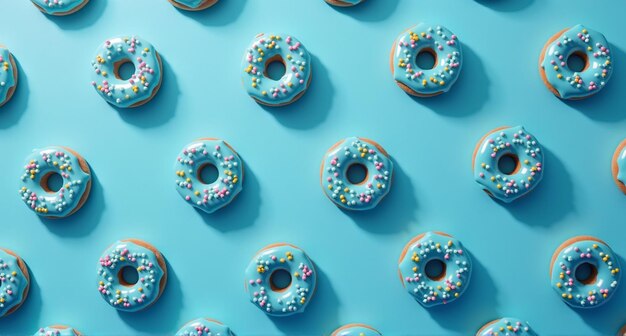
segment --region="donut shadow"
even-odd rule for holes
[[[272,107],[257,103],[262,108],[271,114],[283,125],[290,128],[299,129],[310,129],[320,124],[326,119],[331,108],[334,93],[334,89],[327,70],[317,57],[312,54],[312,75],[311,82],[306,92],[296,101],[288,105]]]
[[[500,203],[506,209],[519,221],[532,226],[548,227],[549,226],[565,217],[569,213],[575,211],[574,202],[573,181],[565,165],[548,149],[544,145],[545,163],[546,169],[542,181],[531,191],[526,195],[508,204],[493,198],[496,203]]]
[[[211,214],[205,212],[195,207],[193,207],[198,213],[206,224],[211,226],[219,231],[224,232],[239,230],[253,225],[260,212],[260,206],[262,202],[260,195],[260,187],[257,179],[253,172],[244,161],[244,172],[243,187],[241,191],[231,203]]]
[[[176,330],[179,318],[183,305],[183,294],[180,281],[171,265],[164,256],[167,265],[168,273],[167,283],[160,298],[149,307],[143,310],[136,312],[117,311],[119,316],[123,322],[138,332],[153,334],[166,334]]]
[[[96,227],[99,223],[106,207],[103,190],[98,178],[92,167],[90,165],[91,177],[91,187],[89,196],[81,208],[71,215],[65,218],[58,218],[54,219],[38,216],[40,220],[50,232],[63,237],[83,237],[89,235]]]
[[[305,311],[291,316],[281,317],[267,315],[268,317],[280,331],[288,335],[296,335],[303,334],[303,330],[312,335],[316,334],[321,335],[326,333],[339,325],[339,314],[338,314],[340,303],[337,295],[329,279],[319,267],[318,265],[314,263],[317,274],[317,281],[315,293]]]
[[[574,312],[578,314],[586,324],[601,334],[606,335],[615,335],[620,328],[626,323],[626,289],[618,287],[617,291],[611,299],[600,307],[594,308],[581,309],[571,308]],[[626,265],[626,261],[620,254],[614,254],[619,261],[622,270]],[[620,287],[624,287],[623,282]],[[624,277],[622,274],[622,283]]]
[[[57,16],[40,13],[56,24],[61,28],[65,30],[78,30],[92,25],[101,17],[105,9],[108,0],[90,0],[82,9],[72,14],[64,16]]]
[[[174,71],[162,53],[158,52],[162,62],[162,79],[161,86],[159,90],[150,101],[140,106],[132,108],[120,108],[110,104],[119,114],[122,119],[127,122],[141,128],[153,128],[164,124],[174,117],[180,93],[176,76]]]
[[[204,10],[198,11],[187,11],[174,6],[171,6],[182,14],[200,23],[205,26],[224,26],[236,21],[242,12],[245,5],[245,0],[219,0],[216,4]]]
[[[18,72],[18,82],[11,99],[2,106],[0,108],[0,129],[7,129],[17,124],[27,108],[29,95],[28,79],[25,72],[24,72],[20,63],[15,55],[11,52]]]
[[[565,100],[554,97],[560,100],[565,104],[583,114],[587,117],[596,121],[607,122],[617,122],[626,119],[626,110],[615,107],[626,105],[626,99],[622,92],[626,92],[626,82],[624,79],[626,76],[626,67],[615,67],[612,75],[606,87],[596,94],[587,98],[579,100]],[[614,59],[622,60],[626,58],[626,52],[611,43],[611,52]]]
[[[379,234],[392,234],[408,230],[408,225],[416,220],[415,212],[419,206],[414,192],[414,188],[410,178],[401,168],[399,164],[394,160],[394,168],[391,189],[385,198],[380,201],[376,208],[364,211],[348,210],[339,207],[340,210],[354,221],[360,227],[369,232]],[[389,218],[395,218],[391,222]]]
[[[330,7],[343,14],[351,16],[360,21],[372,22],[385,20],[395,12],[399,4],[399,0],[366,0],[366,1],[355,6],[347,7],[336,6],[328,4]]]
[[[482,5],[490,8],[497,11],[504,12],[512,12],[521,10],[526,8],[530,6],[535,0],[474,0],[478,3]]]
[[[441,115],[449,117],[465,117],[480,111],[489,98],[490,81],[483,63],[480,58],[467,44],[463,44],[462,48],[464,65],[457,81],[450,89],[450,91],[433,97],[417,97],[409,95],[413,100],[435,112]],[[480,86],[475,84],[480,82]]]
[[[21,307],[11,314],[7,316],[1,317],[2,321],[0,325],[0,334],[5,335],[21,335],[33,333],[33,330],[23,330],[24,326],[27,326],[39,323],[41,313],[42,301],[41,290],[34,275],[28,265],[28,260],[24,260],[28,269],[30,280],[29,291],[27,296]]]
[[[497,297],[498,290],[494,281],[487,270],[477,258],[470,252],[472,263],[472,273],[469,286],[459,299],[448,304],[440,305],[429,308],[425,308],[428,312],[433,320],[444,329],[468,335],[474,335],[479,328],[487,321],[491,320],[499,315]]]

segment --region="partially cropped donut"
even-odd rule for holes
[[[611,164],[611,168],[614,181],[617,186],[622,192],[626,194],[626,139],[619,144],[614,153]]]
[[[381,336],[382,334],[377,330],[370,326],[364,324],[358,323],[353,323],[342,326],[334,331],[330,336]]]
[[[532,329],[528,323],[516,318],[505,317],[491,321],[484,325],[476,334],[476,336],[509,336],[537,336],[537,333]]]
[[[541,53],[539,61],[539,70],[544,83],[553,94],[562,99],[582,99],[595,94],[607,85],[613,72],[613,67],[610,47],[604,35],[599,32],[579,24],[571,28],[562,30],[549,39]],[[576,71],[568,66],[568,60],[573,55],[579,57],[585,63],[581,71]]]
[[[30,283],[30,278],[27,266],[19,256],[11,250],[0,248],[0,309],[0,318],[9,315],[18,309],[26,299],[29,291]]]
[[[68,15],[76,12],[83,8],[90,0],[31,0],[36,7],[42,12],[49,15],[62,16]]]
[[[618,330],[617,336],[626,336],[626,325],[624,325],[620,330],[619,332]]]
[[[392,75],[397,84],[406,92],[411,95],[421,97],[431,97],[449,91],[458,78],[462,68],[463,60],[462,48],[457,36],[443,26],[421,23],[403,32],[395,41],[391,49],[390,62]],[[434,66],[430,69],[421,69],[417,63],[417,55],[424,52],[430,53],[434,59]]]
[[[234,334],[229,327],[216,320],[211,319],[207,318],[198,318],[187,323],[182,327],[177,332],[175,336],[234,336]]]
[[[104,300],[113,307],[121,311],[134,312],[144,309],[156,302],[162,293],[167,282],[167,267],[164,258],[156,248],[144,241],[136,239],[125,239],[116,242],[106,249],[100,258],[97,273],[97,288]],[[137,271],[137,283],[131,283],[125,278],[124,273],[127,267]]]
[[[162,77],[162,64],[160,56],[154,47],[147,41],[137,36],[117,37],[106,40],[97,50],[94,59],[91,63],[93,68],[91,84],[99,95],[109,103],[120,108],[136,107],[144,104],[153,98],[160,88]],[[135,71],[129,79],[122,79],[119,69],[125,62],[134,64]]]
[[[68,326],[62,325],[50,325],[52,326],[44,327],[40,328],[33,336],[81,336],[82,334],[74,328]]]
[[[168,0],[171,4],[178,8],[185,10],[192,11],[198,11],[206,9],[216,4],[219,0]]]
[[[344,7],[349,7],[354,6],[361,3],[365,1],[366,0],[324,0],[328,3],[335,6]]]
[[[15,91],[17,85],[18,79],[18,70],[14,59],[12,55],[7,48],[0,44],[0,107],[9,101],[12,97]]]
[[[621,275],[619,261],[617,257],[608,245],[600,239],[589,236],[579,236],[567,240],[557,248],[552,258],[550,268],[550,276],[552,286],[562,300],[572,307],[577,308],[590,308],[597,307],[605,303],[614,296],[620,282]],[[582,269],[586,272],[578,272]]]

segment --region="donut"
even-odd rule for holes
[[[0,44],[0,107],[9,101],[12,97],[15,91],[18,81],[18,72],[16,64],[14,59],[12,55],[7,48]]]
[[[244,174],[243,162],[233,148],[223,140],[212,138],[201,138],[185,146],[177,158],[174,168],[175,173],[177,177],[175,181],[177,190],[182,198],[197,208],[208,213],[212,213],[230,203],[241,192]],[[208,166],[214,166],[218,172],[218,178],[214,181],[203,181],[201,175],[202,170]]]
[[[490,196],[504,202],[509,203],[527,194],[537,186],[543,177],[544,158],[542,146],[535,137],[525,130],[523,126],[514,127],[500,127],[491,131],[481,138],[474,151],[472,163],[475,181],[482,186],[483,190]],[[515,167],[510,173],[502,172],[498,166],[502,157],[507,157],[513,160]]]
[[[52,326],[44,327],[40,328],[33,336],[81,336],[82,334],[78,331],[71,327],[63,325],[50,325]]]
[[[626,336],[626,325],[624,325],[618,332],[617,336]]]
[[[234,334],[229,327],[216,320],[211,319],[207,318],[198,318],[187,323],[177,331],[176,336],[234,336]]]
[[[560,31],[549,39],[542,50],[539,60],[539,71],[544,83],[553,94],[562,99],[582,99],[593,95],[600,91],[608,82],[613,72],[613,68],[609,45],[603,34],[579,24],[571,28]],[[583,71],[575,71],[569,68],[568,61],[573,54],[585,62]]]
[[[381,336],[382,334],[377,330],[370,326],[364,324],[356,323],[351,323],[353,324],[348,324],[341,327],[335,330],[330,336]]]
[[[130,37],[117,37],[107,40],[97,49],[95,58],[92,62],[93,71],[91,84],[105,101],[119,108],[137,107],[146,103],[154,97],[160,88],[162,79],[162,64],[160,56],[153,46],[145,40],[136,36]],[[119,69],[122,65],[130,62],[134,65],[135,71],[128,80],[122,79]]]
[[[591,308],[600,306],[609,300],[614,294],[620,282],[620,265],[611,248],[604,242],[594,237],[588,236],[578,236],[567,240],[557,248],[551,260],[550,269],[551,283],[553,288],[564,302],[575,308]],[[580,278],[576,275],[581,266],[585,267],[589,274],[584,274],[584,278]]]
[[[344,7],[349,7],[354,6],[361,3],[365,1],[366,0],[325,0],[327,3],[335,6]]]
[[[180,9],[191,11],[198,11],[206,9],[216,4],[219,0],[168,0],[171,4]]]
[[[448,234],[441,232],[428,232],[419,235],[412,239],[404,248],[399,259],[399,274],[401,282],[410,295],[411,295],[426,308],[455,301],[463,294],[468,287],[472,271],[472,263],[469,255],[460,242]],[[426,267],[431,263],[438,263],[442,270],[436,274],[427,274]]]
[[[366,138],[350,137],[335,143],[324,156],[320,170],[321,185],[326,196],[339,207],[348,210],[368,210],[376,207],[379,203],[389,192],[393,176],[393,163],[388,154],[378,143]],[[363,181],[349,181],[348,170],[353,166],[359,166],[367,172]]]
[[[390,55],[390,63],[392,75],[398,86],[411,95],[419,97],[431,97],[449,91],[458,78],[462,68],[463,60],[462,48],[457,36],[445,27],[438,25],[434,26],[425,23],[421,23],[401,33],[394,42]],[[432,55],[435,61],[432,69],[423,69],[419,67],[416,60],[418,55],[425,52]]]
[[[106,249],[100,258],[97,272],[98,290],[106,302],[113,307],[121,311],[134,312],[144,309],[156,302],[164,290],[167,280],[167,269],[164,257],[156,248],[146,242],[136,239],[124,239],[116,242]],[[129,283],[122,274],[127,267],[136,270],[138,279],[136,283]]]
[[[59,16],[63,16],[75,13],[84,7],[90,0],[31,0],[34,5],[42,12],[49,15]]]
[[[254,256],[245,271],[245,288],[253,304],[269,315],[276,316],[286,316],[303,312],[314,294],[316,287],[317,276],[314,265],[304,251],[294,245],[283,243],[276,243],[265,247]],[[275,277],[281,271],[285,276],[288,272],[290,282],[284,289],[280,284],[276,284]]]
[[[87,161],[79,154],[68,147],[56,146],[51,146],[41,149],[36,149],[25,159],[24,172],[20,178],[22,186],[19,193],[26,206],[40,216],[51,218],[62,218],[72,215],[82,207],[88,198],[91,187],[91,172]],[[52,190],[48,184],[49,178],[54,175],[62,177],[63,183],[59,190]]]
[[[614,153],[612,160],[611,167],[613,178],[615,183],[622,192],[626,194],[626,138],[618,146]]]
[[[537,336],[538,334],[532,329],[528,323],[516,318],[507,317],[494,320],[484,325],[476,334],[476,336]]]
[[[0,318],[9,315],[18,309],[26,299],[28,295],[30,284],[30,278],[28,269],[24,261],[14,252],[8,249],[0,248]]]
[[[270,106],[282,106],[290,104],[299,99],[308,88],[312,77],[311,66],[311,56],[302,43],[294,37],[284,34],[269,34],[261,33],[256,36],[245,53],[242,63],[243,70],[242,79],[243,84],[249,95],[259,104]],[[278,80],[274,80],[269,77],[267,71],[268,65],[274,62],[282,62],[285,67],[285,74]]]

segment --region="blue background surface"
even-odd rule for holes
[[[369,323],[387,334],[471,334],[487,321],[503,315],[524,318],[541,334],[614,334],[626,320],[626,288],[621,288],[611,302],[595,310],[576,311],[565,305],[549,286],[549,258],[562,240],[585,233],[607,240],[626,267],[626,198],[611,181],[610,162],[615,147],[626,135],[626,44],[623,1],[529,0],[458,1],[371,0],[353,9],[336,9],[319,0],[225,0],[200,14],[178,11],[165,0],[93,1],[80,12],[65,18],[45,17],[28,0],[3,2],[0,41],[9,47],[19,64],[19,86],[12,101],[0,109],[0,141],[3,157],[0,178],[0,245],[18,252],[31,267],[31,293],[20,311],[0,321],[0,334],[27,334],[46,324],[65,323],[89,334],[171,334],[187,321],[202,315],[220,319],[239,334],[324,334],[349,321]],[[383,145],[396,162],[395,181],[389,196],[373,212],[344,213],[326,199],[319,187],[319,163],[326,150],[339,139],[353,135],[368,137]],[[593,98],[575,102],[561,102],[544,87],[537,71],[538,55],[546,40],[558,31],[581,22],[604,33],[611,45],[616,70],[608,87]],[[457,34],[464,45],[465,69],[450,93],[432,99],[412,99],[393,83],[388,66],[391,43],[400,32],[420,21],[444,25]],[[473,149],[481,135],[498,126],[523,124],[546,146],[546,174],[541,184],[528,196],[508,206],[488,198],[473,180],[470,163]],[[396,273],[398,253],[413,236],[429,230],[446,231],[461,240],[474,258],[474,274],[466,294],[454,304],[425,310],[404,291]],[[240,59],[254,35],[263,31],[286,32],[299,38],[314,56],[312,86],[298,103],[279,109],[263,108],[248,97],[241,85]],[[17,193],[23,160],[33,148],[56,144],[72,147],[88,160],[94,173],[94,186],[85,207],[68,219],[53,221],[39,219],[23,205]],[[267,244],[283,241],[295,244],[306,250],[318,267],[318,290],[304,314],[286,318],[269,318],[249,302],[243,287],[243,270],[256,251]],[[90,62],[97,46],[110,36],[136,34],[152,42],[163,58],[164,78],[161,90],[151,103],[136,109],[116,110],[103,101],[90,86]],[[169,282],[161,300],[145,312],[118,313],[101,299],[95,280],[99,255],[111,242],[124,237],[142,238],[159,248],[169,261]],[[206,136],[227,139],[247,163],[244,190],[230,206],[212,215],[203,215],[184,202],[175,191],[172,166],[179,150],[193,139]]]

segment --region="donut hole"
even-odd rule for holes
[[[286,65],[284,59],[280,55],[276,55],[266,60],[265,65],[264,76],[272,80],[277,81],[281,79],[285,75],[286,71]]]
[[[139,276],[138,272],[136,268],[131,266],[123,266],[118,273],[118,279],[120,284],[124,286],[129,287],[134,286],[139,280]]]
[[[273,291],[278,291],[278,292],[286,290],[290,286],[292,281],[292,277],[289,271],[282,269],[274,270],[270,276],[270,286]]]
[[[574,273],[576,280],[586,285],[590,285],[595,283],[597,279],[598,271],[596,266],[591,263],[586,262],[581,264],[576,268]]]
[[[442,260],[436,259],[432,259],[427,262],[424,268],[424,272],[429,279],[435,281],[440,281],[444,279],[446,274],[446,264]]]
[[[117,79],[122,80],[129,80],[135,72],[136,70],[134,63],[129,59],[125,59],[114,63],[114,75]]]
[[[40,181],[40,185],[45,192],[51,193],[55,193],[62,189],[63,185],[63,178],[59,173],[55,172],[50,172],[45,174]]]
[[[437,61],[437,55],[435,51],[431,48],[424,48],[418,52],[415,58],[415,63],[419,69],[428,70],[435,68]]]
[[[567,61],[567,65],[570,70],[576,72],[581,72],[585,70],[589,67],[589,60],[587,54],[581,51],[575,51],[568,56]]]
[[[198,178],[202,184],[211,184],[218,180],[219,174],[217,167],[213,164],[211,163],[207,163],[202,165],[201,165],[197,173]]]
[[[347,179],[351,184],[358,185],[364,183],[367,178],[368,174],[368,169],[363,164],[359,163],[354,163],[349,165],[346,171],[346,175]]]
[[[498,159],[497,166],[499,171],[503,174],[508,175],[512,175],[516,173],[520,168],[520,164],[519,157],[514,154],[508,153],[503,155]]]

